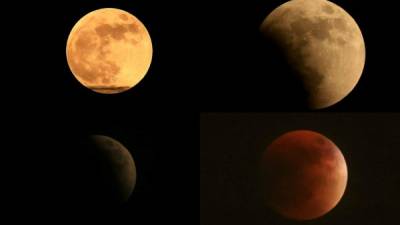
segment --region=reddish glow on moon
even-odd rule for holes
[[[298,220],[308,220],[323,216],[338,204],[344,193],[347,182],[347,168],[345,160],[339,148],[330,140],[326,137],[316,132],[304,130],[299,130],[286,133],[279,137],[269,145],[262,157],[261,169],[265,193],[265,199],[268,206],[278,213],[288,218]]]

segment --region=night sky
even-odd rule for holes
[[[400,125],[400,114],[392,113],[251,113],[202,113],[200,120],[200,220],[202,225],[227,224],[271,225],[276,224],[355,224],[393,224],[397,219],[398,203],[400,199],[400,176],[398,163],[400,140],[398,129]],[[331,139],[341,150],[346,160],[348,169],[348,182],[344,196],[336,207],[323,217],[311,221],[299,222],[288,220],[276,214],[264,206],[260,195],[261,191],[257,175],[261,154],[273,140],[284,133],[299,129],[306,129],[318,132]]]
[[[110,215],[114,211],[137,224],[157,224],[162,223],[187,224],[198,220],[198,167],[197,136],[198,113],[192,111],[193,101],[187,102],[188,98],[195,98],[192,78],[188,75],[189,65],[186,60],[188,41],[181,39],[189,37],[189,32],[183,33],[182,23],[177,22],[187,12],[181,12],[174,3],[155,1],[116,1],[88,0],[90,1],[18,2],[11,2],[4,8],[8,11],[18,10],[18,16],[13,15],[12,20],[5,18],[7,34],[3,36],[6,50],[10,52],[6,66],[11,71],[3,75],[3,85],[4,141],[9,147],[4,151],[7,179],[4,184],[8,191],[3,203],[8,211],[35,214],[40,217],[45,216],[38,212],[46,212],[46,217],[62,214],[71,218],[80,211],[87,213],[94,211],[99,218]],[[96,93],[82,86],[70,72],[66,59],[66,44],[69,33],[76,22],[87,13],[103,7],[115,7],[130,12],[142,21],[150,33],[154,52],[151,66],[146,76],[137,86],[126,92],[115,95],[104,95]],[[74,141],[91,134],[100,134],[109,136],[119,141],[129,149],[136,163],[137,175],[136,187],[130,199],[124,205],[110,206],[111,210],[106,213],[100,213],[97,208],[82,208],[79,201],[79,185],[83,178],[79,176],[79,169],[86,169],[78,166],[81,161],[81,149],[74,147]]]

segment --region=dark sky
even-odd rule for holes
[[[197,133],[198,115],[191,107],[195,104],[195,100],[193,81],[188,71],[192,69],[186,62],[188,41],[182,39],[190,37],[190,33],[180,21],[186,13],[173,2],[149,1],[88,0],[80,1],[4,2],[4,8],[9,12],[19,12],[8,17],[3,13],[6,33],[3,38],[4,55],[8,56],[4,67],[2,95],[3,129],[5,131],[4,142],[10,146],[4,151],[7,168],[6,173],[11,181],[4,182],[10,201],[2,201],[8,211],[37,214],[46,211],[48,215],[64,214],[73,217],[75,211],[80,209],[80,202],[76,198],[79,194],[79,180],[75,176],[77,162],[81,159],[81,149],[73,148],[75,139],[91,134],[101,134],[110,136],[124,144],[131,152],[137,167],[137,185],[129,201],[115,210],[129,218],[128,223],[151,224],[167,223],[182,224],[192,223],[198,220],[198,170]],[[129,91],[115,95],[103,95],[92,92],[81,85],[70,72],[66,59],[66,44],[69,33],[76,22],[87,13],[103,7],[116,7],[130,12],[143,22],[151,35],[154,50],[152,63],[149,71],[141,83]],[[109,215],[96,212],[99,217]],[[84,208],[85,212],[93,210]]]
[[[268,225],[303,224],[324,224],[328,225],[341,224],[394,224],[397,219],[398,203],[400,199],[400,176],[398,163],[400,143],[400,134],[398,130],[400,123],[400,114],[395,113],[254,113],[202,113],[200,120],[200,225],[228,224]],[[347,187],[344,195],[337,207],[323,217],[315,220],[301,223],[287,220],[277,215],[262,205],[257,177],[258,165],[261,154],[271,142],[284,133],[300,129],[306,129],[316,131],[330,138],[341,150],[346,160],[349,174]]]

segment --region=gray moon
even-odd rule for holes
[[[347,167],[345,159],[340,150],[330,139],[316,132],[307,130],[298,130],[285,133],[272,142],[262,156],[261,165],[263,188],[266,203],[271,208],[278,213],[287,218],[297,220],[308,220],[317,218],[323,216],[336,206],[344,194],[348,178]]]
[[[260,26],[260,30],[266,38],[280,48],[293,72],[302,82],[304,90],[308,93],[306,101],[311,109],[319,109],[328,107],[340,101],[350,93],[359,81],[365,64],[365,46],[363,37],[360,29],[354,19],[343,9],[334,3],[324,0],[293,0],[279,6],[269,14]]]
[[[89,139],[89,143],[88,148],[91,148],[92,155],[97,165],[97,172],[102,179],[98,179],[102,181],[99,185],[103,185],[103,187],[97,187],[103,191],[100,198],[104,197],[106,203],[107,202],[121,203],[127,201],[134,189],[136,182],[136,168],[135,163],[129,151],[119,142],[112,138],[101,135],[92,135]]]

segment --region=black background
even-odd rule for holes
[[[89,215],[93,211],[98,219],[115,212],[139,224],[173,223],[180,224],[198,222],[198,154],[197,150],[198,118],[197,112],[192,109],[196,102],[194,76],[189,60],[189,55],[191,32],[186,23],[187,14],[184,3],[180,3],[156,1],[90,1],[70,1],[10,2],[4,3],[3,10],[9,12],[2,15],[4,23],[3,48],[5,57],[2,95],[4,119],[3,125],[5,146],[9,146],[4,151],[5,155],[4,186],[8,189],[2,201],[8,212],[31,213],[43,218],[50,218],[55,215],[65,215],[61,218],[73,217],[83,212]],[[144,23],[150,34],[153,46],[153,58],[151,66],[146,76],[137,86],[126,92],[114,95],[104,95],[93,92],[80,84],[70,72],[66,59],[66,44],[69,33],[76,22],[84,15],[94,10],[105,7],[120,8],[133,14]],[[136,187],[130,199],[124,205],[110,206],[105,213],[95,207],[83,207],[77,197],[81,194],[79,189],[80,181],[78,164],[82,155],[81,150],[74,148],[74,140],[92,134],[100,134],[109,136],[119,141],[129,149],[136,163],[137,175]]]
[[[398,164],[400,140],[398,129],[400,125],[400,114],[378,113],[264,113],[202,113],[200,121],[200,220],[202,225],[223,224],[247,224],[251,225],[290,224],[392,224],[397,220],[400,182],[400,175],[398,171]],[[336,207],[324,216],[314,220],[298,222],[285,219],[268,209],[261,200],[261,192],[258,188],[260,183],[257,177],[261,155],[272,141],[284,133],[300,129],[304,129],[316,131],[330,138],[341,150],[345,158],[348,169],[348,181],[344,196]]]

